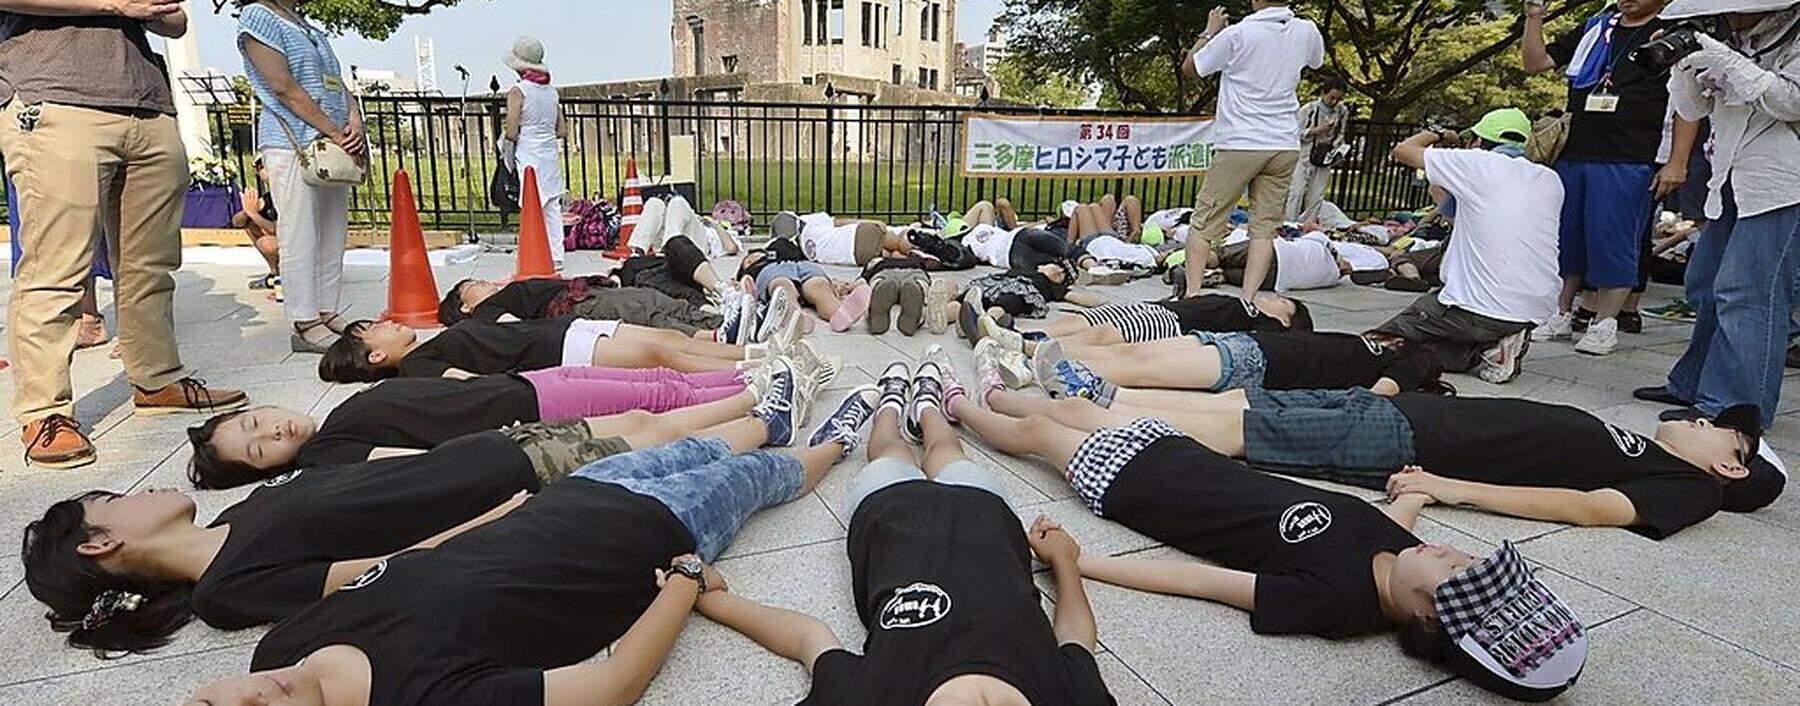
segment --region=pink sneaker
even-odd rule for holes
[[[866,284],[859,284],[851,293],[846,296],[838,309],[831,318],[830,323],[832,330],[836,332],[845,332],[862,319],[868,312],[871,298],[871,287]]]

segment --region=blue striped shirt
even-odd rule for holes
[[[298,26],[263,5],[249,5],[241,11],[237,39],[240,53],[244,53],[246,38],[252,38],[286,56],[289,71],[293,78],[337,125],[347,125],[349,116],[349,97],[339,61],[329,44],[329,36],[318,28]],[[245,54],[244,67],[249,81],[262,107],[257,134],[259,149],[293,149],[297,146],[288,137],[278,119],[284,120],[301,144],[308,144],[321,136],[319,131],[298,117],[277,99],[268,83]]]

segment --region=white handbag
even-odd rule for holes
[[[285,119],[273,113],[290,141],[296,145],[295,151],[302,170],[303,179],[308,185],[317,187],[330,186],[355,186],[364,182],[368,174],[365,166],[338,144],[322,136],[307,145],[300,145],[297,137]]]

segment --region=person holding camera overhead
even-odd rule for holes
[[[1685,183],[1688,159],[1698,127],[1678,118],[1668,138],[1663,132],[1669,114],[1665,67],[1645,67],[1629,58],[1642,46],[1650,43],[1672,24],[1657,18],[1665,0],[1620,0],[1546,46],[1544,35],[1544,0],[1527,0],[1522,48],[1524,71],[1537,75],[1562,66],[1569,86],[1566,111],[1570,120],[1566,145],[1553,166],[1566,187],[1559,236],[1559,273],[1563,282],[1556,315],[1532,331],[1533,341],[1571,338],[1577,325],[1573,302],[1582,288],[1596,290],[1582,305],[1595,313],[1575,349],[1590,355],[1610,355],[1617,342],[1619,312],[1637,280],[1642,238],[1650,222],[1655,201]],[[1655,167],[1666,140],[1670,140],[1666,167]]]
[[[297,8],[306,0],[236,0],[241,9],[237,38],[248,78],[263,111],[258,123],[257,143],[270,180],[270,195],[281,217],[276,225],[286,317],[292,322],[291,350],[304,353],[323,353],[351,323],[337,312],[347,231],[349,183],[337,179],[323,184],[317,174],[332,155],[323,153],[327,148],[366,165],[367,146],[360,106],[353,100],[326,32],[307,21]]]
[[[1764,429],[1772,422],[1780,396],[1800,241],[1800,5],[1794,0],[1675,0],[1661,16],[1678,24],[1659,40],[1659,55],[1675,62],[1667,80],[1673,106],[1687,120],[1710,119],[1714,132],[1706,213],[1710,220],[1690,255],[1685,285],[1687,299],[1699,314],[1688,347],[1669,374],[1666,385],[1634,391],[1638,398],[1686,407],[1665,412],[1663,418],[1713,417],[1741,403],[1758,405]]]

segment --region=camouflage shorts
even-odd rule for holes
[[[633,451],[624,438],[615,436],[596,439],[584,421],[515,424],[499,430],[516,443],[529,459],[541,483],[548,484],[565,477],[577,469],[597,459]]]

